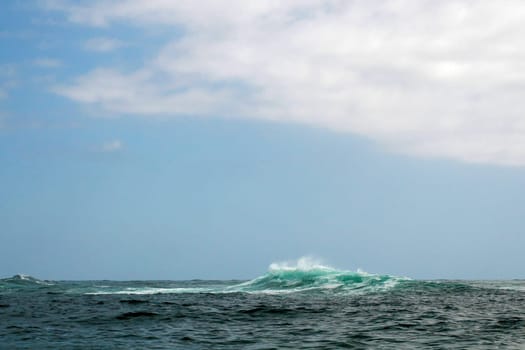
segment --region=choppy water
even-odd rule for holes
[[[389,276],[372,275],[361,272],[341,271],[322,266],[296,267],[272,265],[268,273],[251,281],[81,281],[44,281],[20,275],[0,280],[0,348],[5,349],[143,348],[156,349],[306,349],[372,348],[377,349],[525,349],[525,281],[419,281]]]

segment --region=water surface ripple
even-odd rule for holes
[[[366,348],[381,349],[525,349],[525,281],[417,281],[399,278],[341,271],[282,271],[273,271],[252,281],[134,281],[130,282],[96,281],[71,282],[43,281],[26,276],[17,276],[0,281],[0,349],[81,349],[85,348],[110,349],[118,348],[179,349],[356,349]]]

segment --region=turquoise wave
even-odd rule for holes
[[[300,262],[294,266],[286,264],[272,264],[268,272],[264,275],[255,279],[236,285],[229,287],[230,291],[249,292],[286,293],[316,291],[339,291],[343,292],[356,291],[360,291],[365,292],[387,290],[395,286],[401,281],[408,280],[407,278],[385,275],[370,274],[362,271],[354,271],[340,270],[318,264],[305,264]]]
[[[224,294],[229,293],[278,294],[327,292],[336,293],[359,293],[378,292],[388,290],[409,279],[395,276],[370,274],[362,271],[339,270],[316,262],[307,258],[302,258],[293,264],[285,263],[272,263],[267,272],[261,276],[245,282],[222,281],[172,281],[124,281],[120,282],[114,281],[65,281],[57,282],[42,280],[26,275],[18,275],[0,280],[0,289],[4,292],[19,292],[23,290],[29,291],[41,288],[50,288],[51,292],[79,294],[122,294],[139,295],[162,294],[201,293]]]

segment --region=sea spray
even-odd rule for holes
[[[356,271],[339,270],[327,265],[322,264],[320,261],[308,257],[304,257],[294,262],[288,262],[272,263],[269,268],[266,274],[252,280],[228,288],[229,291],[236,291],[254,293],[267,293],[271,294],[324,291],[329,290],[333,292],[347,293],[352,292],[370,292],[383,291],[392,288],[400,282],[408,279],[394,276],[370,274],[360,270]]]

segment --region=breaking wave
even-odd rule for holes
[[[368,292],[388,290],[407,278],[383,275],[370,274],[361,270],[355,271],[339,270],[322,264],[310,258],[301,258],[295,263],[283,262],[285,263],[272,263],[269,268],[268,273],[255,279],[228,288],[232,290],[244,292],[285,293],[332,290],[331,291],[352,292]]]
[[[53,282],[39,279],[26,275],[18,275],[0,280],[0,289],[5,292],[26,290],[30,291],[36,288],[50,288],[48,293],[61,293],[103,295],[113,294],[118,295],[187,294],[202,293],[221,294],[234,293],[267,294],[316,293],[333,293],[354,294],[386,291],[391,289],[407,278],[384,275],[371,274],[360,270],[355,271],[339,270],[321,263],[311,258],[301,258],[294,262],[272,263],[266,273],[254,279],[242,282],[229,281],[156,281],[87,281],[83,282],[67,281]]]
[[[7,278],[0,279],[0,284],[3,285],[8,285],[31,286],[40,286],[44,285],[47,286],[52,285],[54,284],[50,281],[45,280],[41,280],[31,276],[23,274],[18,274],[11,277]]]
[[[286,294],[304,292],[329,292],[356,293],[377,292],[391,289],[400,282],[409,279],[395,276],[370,274],[360,270],[354,271],[339,270],[322,264],[310,258],[302,258],[295,262],[271,263],[267,273],[257,278],[245,282],[232,284],[215,286],[167,287],[162,288],[147,286],[121,288],[117,290],[112,288],[93,291],[88,294],[121,294],[138,295],[161,294],[199,293],[212,293],[216,294],[233,293],[268,294]]]

